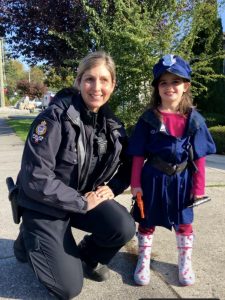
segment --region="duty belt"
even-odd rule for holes
[[[148,157],[148,163],[155,168],[159,170],[167,175],[171,176],[181,172],[187,167],[188,162],[186,161],[180,164],[176,164],[174,165],[165,161],[158,156]]]

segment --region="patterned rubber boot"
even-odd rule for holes
[[[193,285],[195,281],[195,276],[192,269],[192,260],[191,262],[192,250],[193,241],[194,237],[193,234],[189,235],[176,234],[178,253],[178,260],[179,276],[179,280],[181,284],[181,285],[186,286]]]
[[[141,234],[139,231],[138,236],[138,247],[139,245],[138,254],[138,260],[134,275],[134,281],[139,285],[148,285],[150,281],[150,266],[151,250],[153,238],[153,234]]]

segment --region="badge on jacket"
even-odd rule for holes
[[[38,143],[42,141],[43,141],[45,135],[47,131],[47,125],[46,121],[41,121],[41,123],[36,126],[38,127],[36,127],[32,136],[32,140],[34,143]]]

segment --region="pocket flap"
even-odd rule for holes
[[[69,150],[67,149],[63,149],[59,154],[59,156],[58,154],[59,159],[63,160],[72,164],[77,164],[77,153]]]

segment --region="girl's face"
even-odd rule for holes
[[[116,83],[112,80],[112,76],[107,68],[104,63],[100,63],[100,64],[96,66],[91,69],[85,71],[79,83],[79,88],[83,99],[86,105],[89,110],[94,112],[98,112],[99,108],[106,103],[109,99],[113,91]]]
[[[160,77],[158,85],[159,94],[161,98],[161,100],[162,108],[173,109],[171,110],[176,109],[180,102],[181,102],[183,93],[187,91],[190,85],[190,83],[185,81],[180,77],[174,74],[167,72]]]

